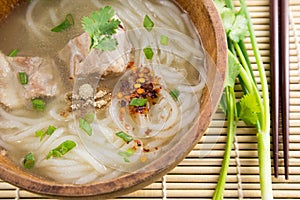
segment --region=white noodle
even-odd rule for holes
[[[127,29],[126,36],[131,42],[135,49],[133,60],[136,66],[147,66],[153,70],[155,75],[161,77],[161,88],[158,103],[151,107],[148,116],[140,115],[136,118],[132,117],[127,108],[123,121],[119,119],[120,113],[120,106],[118,100],[113,97],[104,119],[97,119],[92,123],[93,135],[89,137],[79,126],[78,120],[71,114],[66,118],[60,115],[59,111],[65,107],[63,96],[58,96],[49,106],[49,108],[41,118],[31,118],[21,112],[10,113],[0,108],[0,115],[2,123],[0,129],[10,128],[14,131],[4,131],[0,136],[0,145],[13,153],[21,154],[14,146],[20,144],[22,153],[29,151],[36,155],[35,167],[40,174],[60,182],[82,184],[100,180],[106,180],[117,177],[126,172],[131,172],[144,166],[140,160],[141,156],[147,156],[147,160],[151,161],[159,156],[180,138],[196,122],[200,107],[201,91],[204,87],[206,82],[205,76],[204,55],[200,42],[195,31],[188,18],[187,14],[182,12],[173,2],[160,0],[155,1],[133,0],[124,0],[104,1],[92,0],[86,2],[88,8],[102,7],[107,4],[113,7]],[[29,4],[26,14],[26,26],[30,34],[47,43],[48,31],[47,23],[57,24],[61,9],[71,10],[75,7],[67,0],[61,0],[57,9],[51,8],[46,12],[39,19],[35,17],[36,9],[42,7],[43,1],[36,0]],[[67,140],[76,141],[76,147],[60,158],[47,158],[48,152]],[[135,145],[135,141],[127,143],[115,134],[120,130],[128,133],[136,140],[140,140],[142,144],[133,154],[127,157],[122,154]],[[45,136],[40,142],[40,138],[35,136],[35,131],[47,128],[50,124],[57,128],[51,136]],[[144,15],[150,16],[155,23],[154,29],[150,32],[146,31],[143,25]],[[155,54],[152,60],[147,60],[142,49],[149,45],[152,47]],[[166,35],[171,40],[167,46],[160,44],[160,35]],[[173,98],[169,92],[175,88],[179,90],[178,101]],[[195,77],[192,84],[188,81],[191,72],[196,73]],[[107,53],[108,61],[114,62],[111,53]],[[148,128],[152,131],[145,140],[145,133]],[[144,153],[143,147],[151,149],[150,152]],[[161,6],[166,6],[165,12],[161,12]],[[76,56],[80,55],[79,50],[75,49]],[[124,52],[119,51],[120,57],[124,56]],[[189,72],[188,67],[195,67]],[[48,22],[42,25],[42,21]],[[19,158],[21,166],[22,158]]]

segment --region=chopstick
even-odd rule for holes
[[[280,59],[281,69],[281,76],[282,90],[281,88],[282,93],[281,97],[282,103],[282,127],[283,137],[284,159],[284,163],[285,179],[288,179],[289,173],[289,13],[288,8],[289,10],[288,0],[281,0],[280,5],[280,10],[281,18],[280,16],[281,23],[280,34],[281,42],[280,51],[281,49],[280,55],[281,61]]]
[[[284,159],[284,167],[285,179],[288,179],[289,173],[289,25],[288,0],[270,0],[271,24],[270,28],[271,34],[271,58],[272,92],[272,116],[273,153],[274,169],[274,176],[278,178],[278,169],[279,147],[279,131],[280,125],[279,120],[280,112],[279,108],[281,108],[282,118],[282,127]]]
[[[279,52],[279,7],[278,0],[270,0],[270,4],[271,22],[270,24],[271,40],[271,89],[272,87],[271,94],[272,113],[271,111],[272,124],[273,148],[274,175],[277,179],[278,175],[278,171],[279,143],[279,112],[280,114],[279,107]]]

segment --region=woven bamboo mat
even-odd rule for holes
[[[159,180],[143,189],[118,198],[121,199],[211,199],[217,182],[224,152],[226,137],[226,122],[221,111],[217,111],[207,132],[190,154],[174,169],[161,180]],[[290,98],[290,120],[290,177],[287,182],[284,178],[284,174],[282,155],[282,145],[280,146],[279,177],[278,179],[273,178],[273,191],[275,199],[300,199],[300,83],[300,0],[290,0]],[[255,129],[247,126],[240,122],[237,131],[236,141],[230,162],[230,167],[226,186],[225,199],[260,199],[258,162]],[[246,0],[248,5],[256,33],[263,60],[269,77],[269,64],[270,60],[269,55],[270,44],[269,31],[269,0]],[[31,193],[13,186],[0,180],[0,199],[49,199],[46,197]],[[254,62],[253,52],[249,51],[250,59],[253,64]],[[248,39],[245,44],[250,51],[250,41]],[[254,63],[254,73],[258,78],[258,72]],[[239,1],[235,0],[237,7]]]

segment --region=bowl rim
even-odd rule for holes
[[[56,197],[58,196],[67,198],[82,197],[91,197],[95,196],[100,197],[108,197],[117,196],[121,194],[128,193],[146,186],[172,169],[190,152],[207,129],[212,118],[213,113],[215,112],[224,87],[225,73],[227,69],[227,46],[224,28],[217,10],[212,0],[201,0],[201,1],[207,12],[214,30],[215,30],[222,34],[215,34],[216,49],[216,65],[220,79],[215,84],[213,88],[218,92],[211,93],[210,100],[210,106],[201,109],[201,115],[210,120],[196,120],[200,123],[194,123],[190,130],[198,129],[191,134],[188,130],[184,135],[189,135],[190,140],[179,143],[168,152],[172,153],[164,154],[149,165],[146,166],[136,172],[127,174],[114,179],[114,183],[111,180],[79,185],[71,184],[63,184],[41,178],[24,172],[24,174],[18,174],[14,171],[22,170],[15,166],[11,167],[12,162],[4,155],[0,155],[0,168],[0,178],[18,187],[20,187],[32,192]],[[162,165],[162,160],[167,160],[168,162]],[[174,150],[181,147],[182,151],[174,151]],[[137,180],[136,176],[140,177]]]

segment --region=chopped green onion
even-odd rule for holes
[[[24,168],[27,169],[31,169],[33,168],[35,163],[35,159],[33,153],[29,153],[24,157],[23,164]]]
[[[125,151],[122,151],[118,152],[118,155],[122,156],[125,162],[129,163],[131,161],[127,158],[130,157],[133,155],[134,155],[135,151],[134,149],[130,148]]]
[[[141,98],[133,98],[130,103],[130,106],[139,106],[137,107],[145,106],[147,102],[147,99]]]
[[[145,55],[148,60],[151,60],[153,58],[154,54],[153,49],[149,46],[143,49]]]
[[[177,101],[180,94],[180,91],[177,89],[175,89],[169,92],[169,94]]]
[[[39,130],[35,132],[35,136],[38,137],[40,137],[40,141],[42,141],[42,140],[45,135],[43,130]]]
[[[80,118],[79,121],[79,127],[90,136],[92,135],[92,128],[88,122],[84,119]]]
[[[14,49],[9,55],[9,57],[13,57],[20,51],[18,49]]]
[[[49,136],[53,134],[55,131],[56,129],[57,128],[51,125],[47,128],[47,129],[46,131],[40,130],[36,131],[35,135],[36,137],[40,137],[40,141],[42,141],[42,140],[46,135],[50,135]]]
[[[18,73],[19,77],[19,80],[22,85],[26,85],[28,82],[28,74],[27,76],[26,72],[20,72]]]
[[[131,136],[126,133],[122,131],[118,132],[117,131],[116,136],[117,136],[121,138],[122,139],[127,143],[131,142],[133,139]]]
[[[47,158],[48,159],[52,157],[60,158],[61,157],[71,150],[76,146],[76,143],[75,142],[70,140],[67,140],[61,144],[57,147],[53,149],[48,153]]]
[[[161,35],[160,40],[161,45],[167,46],[169,42],[169,37],[164,35]]]
[[[52,29],[50,30],[53,32],[61,32],[65,30],[74,25],[74,19],[72,15],[73,14],[67,14],[64,21],[60,24]]]
[[[154,23],[148,15],[145,15],[143,24],[146,30],[149,32],[153,29],[154,25]]]
[[[52,135],[57,128],[51,125],[50,125],[46,131],[45,134],[48,135]]]
[[[45,109],[45,101],[42,99],[32,99],[32,104],[34,109],[38,111],[44,111]]]
[[[118,152],[119,155],[125,157],[129,157],[133,155],[135,151],[132,149],[130,148],[125,151],[122,151]]]
[[[85,119],[88,123],[93,123],[94,121],[95,115],[92,113],[88,114],[86,114]]]

